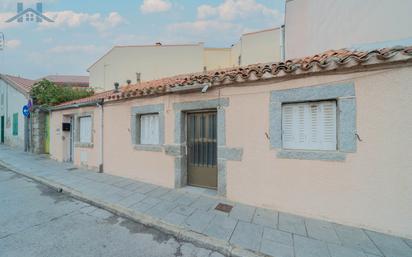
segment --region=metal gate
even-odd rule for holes
[[[188,185],[211,188],[217,188],[217,118],[216,120],[217,115],[215,111],[209,111],[207,112],[187,113],[187,141],[188,153],[187,157],[188,161],[187,168],[188,166]]]

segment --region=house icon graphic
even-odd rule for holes
[[[17,15],[14,16],[7,20],[6,21],[7,24],[16,20],[21,23],[22,22],[41,22],[45,21],[50,22],[54,22],[53,20],[44,15],[43,14],[43,8],[42,3],[36,3],[36,10],[29,8],[23,9],[23,3],[19,2],[18,4],[17,2]]]

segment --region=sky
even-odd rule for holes
[[[55,21],[53,23],[45,22],[14,22],[8,23],[4,22],[16,14],[17,2],[23,2],[23,9],[34,8],[39,0],[0,0],[0,32],[3,32],[5,39],[5,47],[0,53],[0,73],[9,74],[34,79],[53,74],[66,75],[88,75],[87,68],[115,45],[130,45],[153,44],[157,42],[164,44],[193,43],[204,42],[206,47],[228,47],[238,41],[242,33],[281,26],[284,21],[284,0],[212,0],[208,1],[166,0],[43,0],[43,14]]]

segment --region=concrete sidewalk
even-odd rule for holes
[[[74,168],[70,164],[53,161],[44,156],[34,155],[14,150],[4,146],[0,146],[0,163],[16,172],[53,187],[61,189],[74,197],[136,221],[174,235],[179,238],[230,256],[258,256],[267,255],[278,257],[412,257],[412,240],[400,238],[363,229],[351,227],[250,206],[228,201],[222,198],[206,194],[201,194],[188,190],[181,189],[175,190],[120,177]],[[220,203],[229,204],[234,208],[228,213],[214,209]]]

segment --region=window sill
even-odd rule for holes
[[[75,147],[80,148],[93,148],[94,144],[93,146],[93,143],[88,143],[76,142],[75,145]]]
[[[277,158],[290,159],[311,160],[333,161],[344,161],[346,158],[346,154],[341,152],[335,151],[317,151],[291,150],[279,150],[277,154]]]
[[[162,152],[163,148],[162,145],[148,145],[136,144],[138,145],[134,145],[134,150],[143,151]]]

